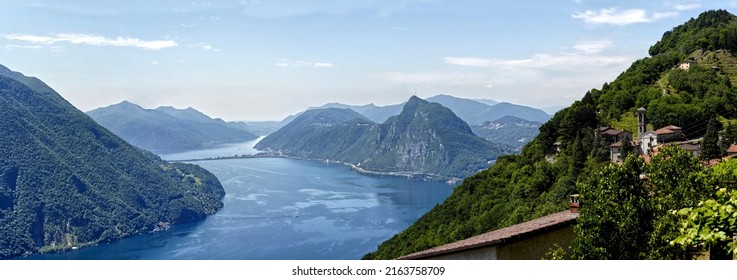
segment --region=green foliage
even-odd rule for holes
[[[578,185],[581,200],[584,203],[575,227],[576,237],[573,244],[574,257],[584,259],[637,259],[642,258],[641,248],[646,247],[646,241],[647,231],[650,227],[648,222],[652,220],[652,211],[646,202],[647,192],[638,176],[643,171],[643,162],[637,157],[631,156],[626,158],[622,165],[609,165],[588,180]]]
[[[693,205],[702,197],[705,190],[704,169],[697,160],[676,146],[665,146],[653,159],[651,164],[643,165],[642,161],[633,156],[628,157],[622,165],[610,165],[578,186],[583,204],[576,228],[576,238],[573,243],[574,257],[584,259],[683,259],[692,257],[694,251],[687,248],[670,246],[670,241],[678,235],[678,226],[676,217],[670,214],[673,210]],[[647,174],[645,178],[641,178],[641,174]]]
[[[557,244],[554,244],[552,248],[550,248],[543,259],[544,260],[563,260],[565,259],[566,251],[556,243]]]
[[[700,197],[698,204],[670,211],[678,217],[679,234],[671,238],[671,244],[675,247],[681,247],[696,250],[704,248],[710,249],[712,258],[731,258],[727,253],[735,253],[735,242],[729,242],[737,231],[737,160],[732,159],[721,163],[706,172],[706,189],[711,190],[708,197]]]
[[[691,19],[684,24],[664,33],[662,39],[650,48],[649,53],[652,57],[670,50],[676,50],[682,53],[690,53],[698,49],[712,50],[725,49],[733,52],[737,52],[737,23],[735,16],[724,10],[712,10],[703,13],[696,19]]]
[[[0,132],[0,209],[0,259],[20,255],[60,250],[112,241],[125,237],[150,231],[160,222],[183,223],[199,220],[221,208],[224,191],[216,177],[202,168],[186,164],[170,164],[150,153],[131,146],[73,107],[55,92],[36,79],[30,78],[16,80],[0,70]]]
[[[719,145],[722,150],[725,151],[733,144],[737,143],[737,125],[733,124],[732,122],[728,122],[727,126],[726,127],[721,136],[722,136],[719,141]]]
[[[708,123],[706,133],[703,138],[701,144],[701,149],[700,158],[706,160],[717,158],[721,157],[723,153],[721,149],[718,144],[719,140],[718,130],[719,132],[718,123],[715,118],[711,118]]]

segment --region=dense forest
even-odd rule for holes
[[[218,179],[211,173],[195,165],[165,162],[153,154],[132,146],[96,123],[89,117],[75,108],[40,80],[14,72],[0,65],[0,162],[0,259],[40,252],[64,250],[106,242],[167,227],[171,224],[185,223],[200,220],[221,208],[224,191]]]
[[[364,259],[389,259],[448,243],[566,209],[568,195],[580,192],[583,203],[576,239],[572,248],[575,257],[585,259],[664,259],[693,257],[697,245],[706,246],[716,238],[700,238],[717,229],[701,223],[691,223],[690,230],[675,212],[704,218],[700,221],[714,221],[706,215],[697,214],[701,199],[728,206],[729,191],[715,192],[735,183],[728,180],[711,184],[702,184],[694,179],[715,180],[715,171],[704,170],[698,161],[680,151],[666,149],[647,166],[635,156],[628,157],[621,166],[609,161],[609,142],[596,132],[598,127],[632,123],[636,108],[646,107],[649,121],[655,127],[674,125],[682,127],[687,138],[695,139],[707,134],[707,126],[720,131],[725,122],[729,132],[732,120],[737,116],[737,89],[731,85],[737,74],[727,62],[733,61],[737,46],[737,17],[723,10],[706,12],[664,34],[661,40],[650,49],[650,56],[636,61],[613,81],[586,93],[583,98],[557,113],[540,128],[540,134],[518,154],[500,157],[494,166],[466,179],[447,200],[430,211],[410,227],[379,246],[378,251],[365,255]],[[724,137],[719,144],[721,154],[734,138]],[[680,69],[678,64],[687,60],[696,61],[689,70]],[[734,179],[734,169],[720,166],[721,173],[730,173]],[[639,175],[643,172],[653,172],[644,182]],[[694,227],[707,233],[694,235]],[[611,248],[612,243],[621,244],[622,248]],[[668,185],[678,186],[671,190]],[[723,166],[734,166],[728,162]]]

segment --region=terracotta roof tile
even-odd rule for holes
[[[526,235],[551,229],[556,229],[561,226],[574,223],[579,214],[567,210],[504,228],[471,237],[467,239],[443,245],[422,251],[400,257],[399,259],[416,259],[445,254],[486,246],[500,244],[522,237]]]
[[[727,153],[737,153],[737,144],[733,144],[727,149]]]

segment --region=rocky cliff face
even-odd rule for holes
[[[303,114],[288,125],[258,143],[257,148],[278,151],[291,156],[321,159],[337,160],[352,164],[362,169],[432,179],[462,178],[488,166],[490,161],[508,150],[501,146],[493,144],[473,134],[469,126],[448,109],[437,103],[431,103],[413,96],[404,106],[401,114],[391,117],[382,124],[375,124],[357,114],[344,114],[350,109],[319,109]],[[316,116],[328,114],[334,116],[339,112],[344,112],[343,118],[332,117],[329,126],[316,127],[319,122]]]

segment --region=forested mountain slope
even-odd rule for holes
[[[36,78],[26,77],[0,65],[0,163],[0,259],[39,252],[62,250],[112,241],[136,234],[144,233],[173,224],[197,221],[221,208],[224,191],[218,179],[208,171],[194,165],[165,162],[155,155],[130,145],[75,108],[57,93]]]

